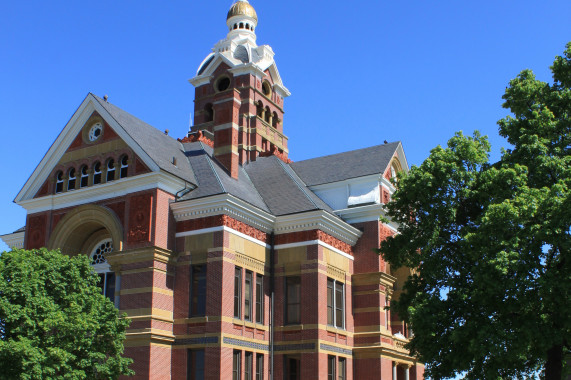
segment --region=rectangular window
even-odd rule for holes
[[[258,274],[256,276],[256,322],[262,324],[264,323],[264,301],[263,280],[263,276]]]
[[[242,296],[241,292],[242,280],[242,268],[236,266],[235,270],[234,293],[234,317],[240,319],[241,319],[241,310]]]
[[[334,356],[329,355],[328,358],[328,371],[327,380],[336,380],[335,370],[336,368],[336,357]]]
[[[285,281],[286,295],[286,303],[285,316],[286,324],[297,324],[301,323],[300,303],[301,295],[301,278],[298,276],[294,277],[286,277]]]
[[[245,370],[244,374],[245,376],[245,380],[252,380],[253,378],[253,353],[251,352],[246,352],[245,355]]]
[[[187,380],[204,380],[204,369],[205,365],[204,360],[205,356],[204,354],[204,350],[187,350]]]
[[[115,276],[114,272],[106,272],[98,274],[99,278],[99,286],[101,289],[101,293],[108,298],[114,303],[115,287]]]
[[[257,354],[256,357],[256,380],[263,380],[264,378],[264,355],[262,354]]]
[[[252,320],[252,311],[253,289],[253,273],[250,271],[246,271],[245,280],[245,290],[244,319],[250,321]]]
[[[338,281],[328,278],[327,281],[327,310],[328,324],[337,327],[344,328],[345,308],[345,303],[344,284]]]
[[[338,360],[338,380],[345,380],[346,378],[346,359],[340,357]]]
[[[290,356],[288,355],[284,355],[284,380],[300,380],[300,361],[299,357]]]
[[[241,380],[241,351],[237,350],[234,350],[233,355],[233,380]]]
[[[192,317],[205,316],[206,296],[206,264],[201,265],[195,265],[191,266],[190,296],[189,305],[189,315]]]

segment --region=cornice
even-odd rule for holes
[[[185,186],[185,182],[177,177],[164,172],[154,172],[132,177],[129,177],[103,184],[97,185],[53,195],[18,202],[29,214],[71,207],[101,201],[106,199],[124,196],[131,193],[158,188],[171,194],[175,194]]]
[[[351,224],[364,222],[371,221],[379,221],[381,216],[385,218],[389,219],[386,213],[385,205],[381,204],[371,204],[373,205],[368,205],[338,210],[335,210],[335,213],[346,222]],[[384,225],[388,227],[395,232],[399,231],[398,230],[398,224],[391,221],[389,223]]]
[[[20,231],[22,232],[10,233],[12,234],[1,235],[0,238],[8,247],[22,249],[24,245],[25,231]]]

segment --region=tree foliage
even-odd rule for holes
[[[400,178],[392,202],[387,205],[388,213],[400,225],[398,234],[382,243],[380,251],[393,267],[407,266],[418,269],[408,279],[399,300],[390,305],[415,331],[409,347],[426,365],[427,375],[440,380],[463,372],[468,379],[525,378],[540,370],[547,379],[561,379],[562,356],[570,349],[571,339],[571,42],[562,56],[557,57],[552,67],[553,85],[537,80],[531,71],[525,70],[510,82],[503,98],[512,115],[499,121],[499,132],[511,145],[498,162],[489,163],[490,143],[476,132],[471,138],[459,133],[450,139],[446,148],[436,147],[422,164]]]
[[[132,374],[128,367],[132,360],[122,357],[125,331],[130,321],[119,317],[118,311],[109,299],[103,296],[97,285],[98,279],[85,255],[69,257],[58,252],[43,249],[34,251],[16,250],[2,253],[0,257],[0,379],[114,379],[123,374]]]

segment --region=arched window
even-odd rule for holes
[[[56,175],[56,182],[55,193],[61,193],[63,190],[64,181],[63,180],[63,172],[59,171]]]
[[[257,116],[263,118],[264,112],[263,102],[259,101],[256,104],[256,108]]]
[[[208,103],[208,105],[207,103],[204,110],[205,114],[204,121],[207,122],[213,121],[213,119],[214,113],[212,104]]]
[[[244,23],[240,23],[239,26],[240,29],[243,29],[244,27]]]
[[[70,191],[75,190],[76,182],[75,168],[71,168],[68,172],[68,186],[67,190]]]
[[[234,24],[233,28],[235,31],[238,27],[238,25],[236,24]]]
[[[268,106],[267,108],[266,106],[265,111],[265,121],[268,123],[270,123],[271,119],[271,112]]]
[[[96,162],[93,167],[94,174],[93,175],[93,183],[94,185],[99,184],[101,183],[102,179],[101,165],[100,162]]]
[[[89,182],[89,178],[88,167],[85,165],[83,165],[80,170],[81,174],[80,184],[80,188],[83,188],[88,186]]]
[[[90,257],[91,264],[94,270],[99,276],[100,280],[99,285],[103,295],[109,298],[112,302],[114,301],[115,287],[115,276],[114,272],[111,272],[110,267],[107,261],[107,255],[113,251],[113,241],[110,239],[106,239],[99,242],[92,251]]]
[[[277,129],[279,123],[279,119],[277,114],[275,111],[272,116],[272,121],[273,127]]]
[[[249,30],[250,28],[249,23],[246,23],[246,29]]]
[[[110,182],[115,180],[115,163],[113,159],[109,159],[107,163],[106,182]]]
[[[120,165],[121,163],[120,172],[120,178],[124,178],[127,177],[128,173],[128,157],[129,156],[125,155],[121,158]]]

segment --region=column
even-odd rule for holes
[[[404,376],[405,380],[409,380],[409,377],[410,367],[411,366],[407,365],[406,366],[404,369]]]
[[[392,371],[392,380],[397,380],[397,369],[396,362],[393,361],[392,366],[393,364]]]

